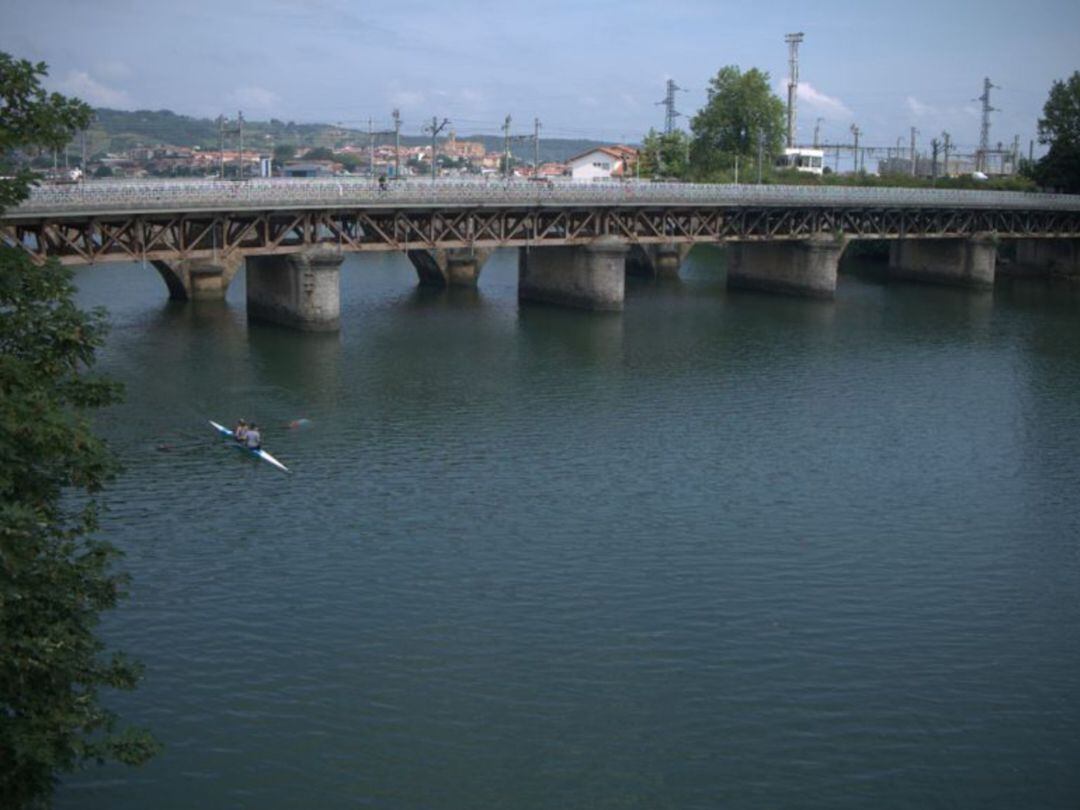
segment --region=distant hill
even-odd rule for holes
[[[98,107],[95,121],[88,133],[89,154],[122,152],[135,147],[163,145],[217,149],[219,145],[219,126],[217,120],[179,115],[168,110],[145,110],[127,111]],[[269,152],[277,145],[286,144],[302,147],[328,147],[336,150],[348,145],[367,145],[368,133],[364,130],[319,123],[300,124],[272,119],[268,121],[244,121],[244,147]],[[540,137],[540,161],[560,161],[605,142],[583,139],[547,139]],[[499,136],[457,134],[458,141],[482,141],[487,151],[494,152],[503,149],[503,141]],[[527,141],[513,144],[512,151],[515,156],[531,162],[533,155],[532,143]],[[402,135],[402,145],[422,145],[430,142],[427,137]],[[392,136],[376,134],[376,143],[391,143]],[[227,135],[226,148],[235,148],[236,135]],[[227,122],[226,126],[236,126],[234,122]]]

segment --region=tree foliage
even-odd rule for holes
[[[296,152],[296,147],[291,144],[279,144],[274,147],[273,154],[273,160],[277,163],[288,161],[294,159]]]
[[[1034,176],[1042,186],[1072,193],[1080,192],[1080,70],[1066,80],[1053,82],[1042,116],[1038,123],[1040,143],[1049,145],[1049,152],[1034,166]]]
[[[645,136],[640,153],[640,162],[639,169],[641,177],[687,178],[689,172],[689,161],[690,137],[682,130],[675,130],[669,133],[660,133],[651,128],[649,133]]]
[[[336,159],[334,153],[329,147],[316,147],[306,152],[303,157],[304,160],[319,160],[332,161]]]
[[[785,129],[785,110],[783,102],[769,88],[769,74],[754,68],[743,73],[737,66],[725,66],[710,80],[706,104],[692,119],[691,167],[694,177],[707,180],[730,169],[737,155],[745,165],[757,160],[760,142],[766,165],[772,164],[771,157],[781,151]]]
[[[118,729],[117,718],[99,703],[100,688],[133,688],[139,669],[119,655],[108,656],[95,632],[100,612],[114,606],[122,594],[124,579],[111,570],[116,551],[97,537],[96,495],[116,470],[105,444],[91,433],[88,413],[117,399],[119,387],[90,373],[105,332],[104,312],[83,312],[74,305],[71,273],[54,261],[38,267],[19,249],[0,246],[0,806],[10,809],[47,805],[57,773],[90,761],[142,762],[154,751],[154,742],[143,732]],[[46,68],[0,54],[0,143],[3,155],[31,146],[62,144],[89,120],[89,109],[80,102],[44,92],[38,83]],[[9,204],[28,195],[26,176],[3,180],[3,201]]]
[[[18,168],[16,158],[19,151],[31,148],[60,148],[70,141],[75,131],[87,127],[92,117],[91,109],[81,101],[67,98],[55,93],[49,94],[40,86],[40,78],[48,72],[45,64],[16,59],[4,52],[0,52],[0,211],[25,199],[33,176],[27,171]]]

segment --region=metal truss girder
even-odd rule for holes
[[[5,244],[19,247],[40,261],[51,254],[72,265],[122,257],[137,259],[181,259],[220,253],[262,254],[295,252],[316,243],[333,243],[348,251],[401,250],[413,245],[434,248],[477,246],[492,247],[531,244],[580,244],[607,234],[631,242],[701,242],[804,239],[823,234],[876,239],[961,237],[987,232],[1006,237],[1074,238],[1080,235],[1080,212],[1049,210],[796,205],[786,206],[674,206],[536,207],[479,208],[474,205],[408,209],[329,208],[288,211],[161,213],[142,213],[125,217],[43,217],[1,226],[0,239]]]

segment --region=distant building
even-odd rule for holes
[[[888,175],[912,175],[912,163],[909,158],[895,157],[890,157],[879,161],[878,166],[878,174],[883,176]]]
[[[818,175],[823,174],[824,164],[824,151],[820,149],[800,147],[790,147],[784,149],[784,153],[776,158],[775,167],[779,169],[793,169],[800,172]]]
[[[550,178],[559,177],[569,174],[569,169],[567,164],[554,162],[542,163],[537,172],[537,176],[543,178]]]
[[[284,163],[282,167],[282,176],[287,177],[320,177],[331,176],[341,171],[341,164],[327,160],[315,160],[313,161],[289,161]]]
[[[440,146],[440,151],[447,156],[458,158],[465,158],[469,160],[481,160],[485,155],[485,150],[484,146],[481,142],[461,141],[457,141],[455,132],[451,130],[448,139]]]
[[[567,163],[570,175],[575,180],[589,181],[628,177],[632,174],[636,165],[638,154],[636,149],[621,145],[594,148],[570,158]]]
[[[974,162],[964,157],[955,157],[950,155],[947,166],[943,155],[939,156],[935,166],[932,156],[916,155],[914,175],[922,178],[941,177],[952,177],[972,174],[976,168]],[[878,172],[882,175],[913,175],[911,158],[892,157],[878,162]]]

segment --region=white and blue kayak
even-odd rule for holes
[[[244,451],[255,457],[259,458],[269,463],[282,471],[289,472],[288,468],[265,450],[248,448],[243,444],[235,440],[233,431],[216,422],[209,420],[210,425],[222,435],[232,440],[232,446]]]

